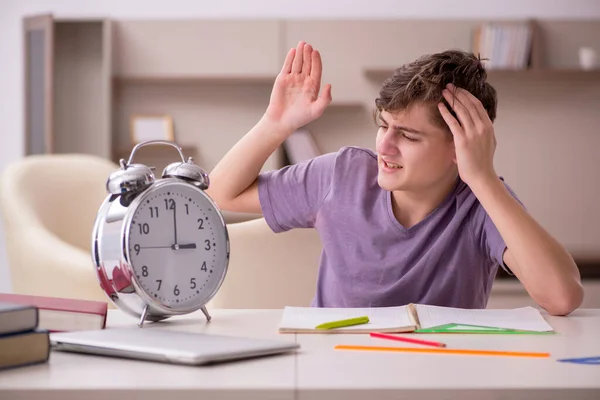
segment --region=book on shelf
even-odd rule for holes
[[[436,306],[419,304],[409,304],[404,306],[359,308],[285,307],[279,327],[279,333],[359,333],[382,332],[391,333],[414,332],[467,333],[550,333],[554,331],[538,310],[532,307],[525,307],[513,309],[468,309]],[[317,329],[316,326],[329,322],[361,317],[368,316],[369,323],[326,330]]]
[[[14,305],[31,306],[37,308],[39,320],[37,326],[39,329],[46,330],[53,332],[83,330],[104,329],[106,324],[107,310],[108,306],[107,302],[66,298],[6,293],[0,293],[0,302],[5,303],[9,303]]]
[[[319,156],[321,153],[317,146],[311,133],[307,128],[300,128],[292,133],[284,142],[284,149],[291,164],[296,164]]]
[[[496,69],[515,70],[528,68],[532,49],[533,25],[528,22],[508,22],[504,23],[499,22],[495,23],[483,23],[474,29],[472,46],[474,55],[479,54],[486,69]]]

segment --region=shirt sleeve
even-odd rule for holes
[[[478,204],[473,221],[473,230],[476,241],[483,254],[487,254],[491,262],[499,264],[506,272],[512,275],[512,273],[503,260],[504,253],[507,247],[497,228],[481,204],[477,203]],[[525,206],[512,189],[505,183],[504,184],[511,195],[525,208]],[[503,181],[505,179],[499,178]]]
[[[320,206],[330,190],[336,159],[336,153],[328,153],[300,163],[284,167],[278,170],[270,171],[259,174],[258,181],[258,187],[259,199],[265,220],[274,232],[281,232],[296,228],[313,228]]]

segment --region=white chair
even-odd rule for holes
[[[322,247],[319,237],[315,229],[297,229],[281,233],[273,233],[263,218],[227,225],[230,241],[230,259],[228,273],[222,286],[209,305],[216,308],[251,308],[258,309],[281,308],[285,306],[309,306],[315,292],[319,261]]]
[[[90,155],[74,154],[59,155],[38,155],[26,157],[7,166],[3,172],[0,184],[0,209],[4,224],[7,252],[13,293],[107,301],[108,297],[101,290],[95,274],[90,251],[93,223],[99,207],[106,195],[105,183],[108,177],[119,166],[105,159]]]
[[[94,271],[90,250],[93,225],[98,209],[106,195],[105,186],[107,177],[119,167],[110,161],[90,155],[69,154],[29,156],[6,167],[0,180],[0,212],[3,218],[12,289],[16,293],[106,301],[107,297],[101,289]],[[220,290],[210,303],[213,308],[280,308],[286,305],[309,305],[314,295],[321,247],[320,239],[314,229],[300,229],[278,234],[272,232],[262,217],[224,212],[230,238],[230,260],[228,274]]]

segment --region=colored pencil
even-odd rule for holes
[[[453,354],[462,355],[478,355],[501,356],[541,357],[550,357],[549,353],[520,352],[506,351],[473,350],[463,349],[443,349],[439,348],[435,349],[423,348],[384,347],[378,346],[341,345],[337,345],[333,349],[344,350],[355,350],[378,351],[403,352],[428,353]]]
[[[387,334],[376,332],[371,332],[369,336],[373,337],[385,339],[401,341],[410,343],[419,344],[437,347],[446,347],[446,344],[438,342],[430,341],[419,339],[410,338],[406,337]]]
[[[370,323],[369,322],[369,316],[363,316],[341,320],[334,321],[323,323],[315,327],[315,329],[320,330],[322,329],[325,330],[338,328]]]

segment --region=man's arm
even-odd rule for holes
[[[443,95],[450,105],[452,104],[460,123],[451,115],[443,103],[438,104],[440,112],[452,132],[455,144],[457,164],[461,178],[468,184],[498,230],[507,247],[503,258],[506,264],[514,273],[524,286],[532,298],[552,315],[567,315],[579,306],[583,299],[583,290],[578,269],[573,259],[563,246],[544,229],[518,202],[510,193],[494,171],[493,158],[496,144],[493,125],[480,101],[467,91],[450,85]]]
[[[537,303],[551,314],[556,315],[567,315],[579,306],[583,299],[583,290],[581,284],[579,271],[573,259],[560,243],[547,232],[518,202],[510,193],[498,177],[489,179],[471,187],[477,197],[501,235],[507,247],[503,258],[505,263],[522,283],[530,295]]]
[[[321,58],[319,52],[301,41],[296,48],[290,50],[274,83],[269,105],[263,117],[247,134],[235,144],[210,173],[210,187],[206,192],[222,210],[262,214],[259,200],[257,179],[261,169],[268,158],[295,130],[319,117],[331,101],[331,88],[328,84],[319,96],[322,70]]]

